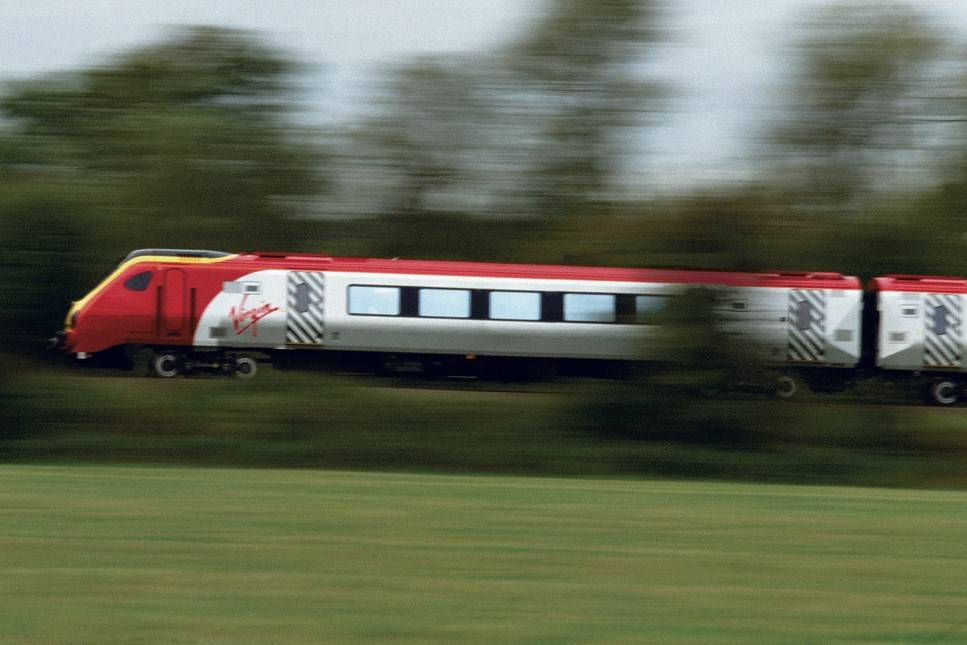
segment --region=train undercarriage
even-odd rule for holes
[[[406,377],[441,380],[473,380],[503,382],[544,382],[562,378],[628,379],[675,369],[671,364],[579,359],[530,358],[462,355],[302,350],[284,350],[269,352],[198,350],[186,351],[177,347],[155,346],[121,346],[80,359],[90,366],[132,370],[157,378],[215,376],[250,379],[256,376],[261,366],[268,365],[281,370],[320,371],[342,374]],[[712,394],[736,391],[765,393],[782,400],[796,400],[811,392],[826,394],[845,392],[858,383],[891,383],[901,390],[920,392],[927,403],[949,407],[967,399],[967,382],[958,374],[927,372],[893,372],[885,375],[881,370],[829,368],[780,368],[776,367],[750,373],[725,375]]]

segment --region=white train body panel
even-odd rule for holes
[[[464,290],[548,292],[578,294],[673,296],[689,287],[683,284],[612,282],[589,280],[545,280],[457,276],[439,276],[341,272],[303,272],[272,270],[251,273],[226,286],[204,311],[195,336],[196,347],[318,347],[340,350],[576,358],[661,360],[668,357],[660,328],[653,325],[575,322],[553,322],[359,315],[349,313],[348,293],[351,286],[409,287]],[[853,366],[859,358],[860,293],[852,290],[809,290],[816,304],[812,310],[819,323],[808,351],[794,346],[791,303],[804,298],[803,290],[765,287],[711,287],[717,290],[717,313],[727,334],[732,334],[759,351],[761,358],[777,363],[792,362],[807,365]]]
[[[832,290],[826,290],[828,294],[826,319],[828,324],[826,336],[827,344],[826,360],[832,365],[853,366],[859,363],[861,357],[863,294],[860,290]]]
[[[415,274],[376,272],[271,269],[252,272],[223,285],[223,289],[203,311],[193,340],[196,347],[212,348],[229,347],[275,349],[307,348],[349,351],[599,359],[664,360],[671,356],[662,328],[654,324],[627,324],[620,322],[582,322],[429,317],[414,315],[365,315],[350,312],[350,287],[388,288],[402,293],[405,288],[490,292],[534,292],[560,294],[563,302],[571,296],[603,295],[617,298],[634,296],[655,297],[655,303],[700,285],[715,291],[716,313],[723,331],[752,347],[764,361],[809,366],[852,367],[859,361],[862,299],[859,289],[814,289],[756,286],[722,286],[674,283]]]
[[[967,326],[963,322],[967,296],[962,293],[945,293],[938,291],[908,291],[882,290],[877,293],[877,307],[879,318],[876,359],[876,366],[887,369],[918,371],[967,371],[964,355],[967,344]]]
[[[602,359],[625,359],[635,356],[642,346],[642,333],[648,334],[648,326],[598,323],[412,318],[352,315],[348,313],[347,293],[350,285],[368,285],[539,292],[566,292],[596,294],[638,294],[671,295],[674,291],[667,285],[639,285],[589,281],[526,280],[457,276],[420,276],[350,273],[330,273],[327,278],[330,307],[326,327],[337,335],[338,341],[330,341],[329,348],[388,351]],[[661,358],[656,354],[645,358]]]
[[[862,292],[858,290],[750,287],[727,289],[716,311],[725,332],[734,335],[759,354],[757,358],[775,363],[800,364],[804,366],[851,367],[858,363],[861,353]],[[801,302],[808,302],[808,319],[799,320],[802,311]]]
[[[254,348],[284,348],[286,344],[286,282],[289,271],[275,269],[252,272],[230,282],[224,282],[222,290],[204,309],[195,330],[194,343],[196,347],[212,348],[227,347]]]

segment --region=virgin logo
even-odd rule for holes
[[[244,295],[241,301],[237,307],[232,307],[229,313],[236,335],[240,335],[252,328],[252,337],[258,337],[258,328],[257,324],[259,320],[278,310],[279,308],[264,302],[256,307],[246,308],[246,303],[249,295]]]

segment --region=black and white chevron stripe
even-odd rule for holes
[[[925,298],[925,312],[924,363],[926,367],[952,367],[960,365],[962,357],[962,299],[961,295],[945,294],[927,294]]]
[[[322,344],[324,333],[324,273],[318,272],[289,271],[287,285],[287,315],[286,344],[313,345]]]
[[[826,294],[824,290],[810,289],[791,289],[789,293],[788,306],[788,344],[787,359],[793,362],[823,362],[825,358],[825,330]]]

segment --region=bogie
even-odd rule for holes
[[[233,376],[244,379],[254,378],[258,371],[258,363],[255,358],[245,355],[238,356],[219,353],[197,353],[185,355],[168,350],[160,350],[155,353],[151,360],[151,366],[150,375],[162,378],[172,378],[180,375],[191,376],[202,374]]]

